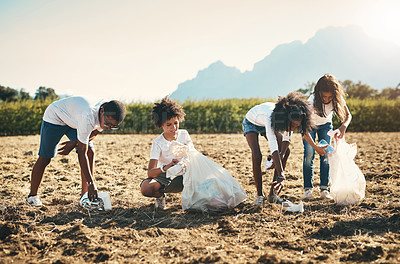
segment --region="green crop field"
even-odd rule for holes
[[[233,99],[211,100],[187,101],[182,104],[186,114],[185,121],[181,123],[181,128],[185,128],[191,133],[241,133],[241,121],[250,108],[268,100],[261,98],[251,98],[249,99]],[[390,132],[400,131],[400,100],[374,99],[358,100],[360,99],[348,99],[347,103],[353,118],[348,130],[354,132],[375,132],[379,131]],[[43,114],[46,108],[52,101],[47,101],[43,102],[31,100],[17,102],[4,102],[0,103],[0,136],[26,135],[39,134]],[[159,133],[159,130],[155,128],[151,121],[151,115],[152,103],[127,103],[127,115],[120,129],[112,133]],[[336,117],[334,120],[334,127],[337,127],[339,123]]]

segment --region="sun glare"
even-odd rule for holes
[[[377,0],[377,5],[372,6],[368,13],[364,18],[364,25],[366,26],[365,30],[372,35],[385,40],[392,41],[400,45],[400,3],[398,0],[389,2],[387,1],[379,3]]]

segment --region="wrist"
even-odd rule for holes
[[[286,179],[283,173],[279,176],[278,174],[277,179],[279,181],[287,180]]]
[[[165,169],[166,165],[162,165],[160,168],[161,172],[164,173],[166,172],[166,167]]]

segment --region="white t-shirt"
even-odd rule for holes
[[[170,141],[166,140],[162,133],[152,142],[152,145],[150,153],[150,159],[154,159],[158,160],[157,167],[161,167],[163,165],[169,164],[174,158],[173,154],[167,155],[169,154],[169,150],[171,146],[172,141]],[[192,147],[193,143],[188,132],[186,130],[182,129],[178,129],[176,141],[183,144],[188,145]]]
[[[71,97],[63,99],[54,102],[48,106],[44,113],[43,120],[47,122],[52,124],[64,126],[66,125],[72,128],[77,129],[77,137],[80,142],[84,144],[89,144],[89,137],[92,131],[97,130],[100,132],[103,130],[100,126],[99,119],[99,110],[104,101],[100,101],[94,105],[92,105],[85,99],[81,97]]]
[[[271,120],[271,116],[273,111],[275,107],[275,103],[269,102],[267,102],[262,104],[254,106],[254,107],[250,109],[246,115],[246,119],[252,123],[258,126],[264,126],[266,129],[266,134],[271,153],[275,152],[273,151],[278,151],[278,145],[277,141],[276,136],[272,127]]]
[[[322,117],[318,115],[314,108],[314,95],[312,94],[308,99],[308,104],[311,106],[312,114],[311,118],[315,125],[320,126],[332,121],[334,110],[332,101],[328,104],[322,104],[324,108],[326,116],[327,117]],[[346,105],[346,104],[344,99],[342,96],[342,98],[344,105],[345,107]]]

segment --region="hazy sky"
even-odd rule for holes
[[[229,66],[234,66],[243,71],[252,69],[254,64],[268,55],[277,45],[298,40],[305,42],[315,34],[318,29],[334,26],[359,25],[370,35],[400,44],[400,0],[346,0],[327,1],[323,0],[280,0],[140,0],[0,0],[0,85],[16,88],[24,88],[33,95],[39,85],[54,88],[57,94],[65,94],[122,99],[126,101],[137,100],[151,100],[162,97],[174,91],[180,83],[195,77],[198,71],[219,60]]]

